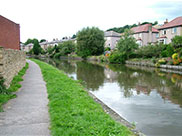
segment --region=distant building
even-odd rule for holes
[[[105,43],[105,47],[111,47],[109,48],[114,49],[115,48],[117,43],[120,39],[121,38],[121,34],[113,31],[107,31],[104,33],[105,41],[106,39]]]
[[[41,43],[39,43],[42,49],[46,50],[49,46],[52,47],[56,46],[54,45],[59,45],[57,44],[64,42],[60,40],[54,40],[50,42],[46,41]]]
[[[5,48],[16,49],[20,50],[20,28],[19,24],[17,24],[10,20],[0,15],[0,46],[4,47]]]
[[[152,24],[143,24],[145,25],[140,25],[136,27],[134,27],[130,30],[132,30],[134,34],[133,35],[139,45],[142,46],[146,45],[150,43],[156,43],[157,41],[157,37],[158,39],[159,32],[156,28],[152,27]]]
[[[22,44],[20,44],[21,48],[21,50],[26,51],[24,52],[29,52],[33,47],[33,43],[30,43],[26,45]]]
[[[178,17],[169,22],[168,21],[166,18],[166,22],[165,20],[164,25],[159,28],[159,36],[158,41],[164,43],[164,44],[168,44],[171,43],[172,38],[176,36],[177,35],[181,35],[182,37],[182,16],[180,17]]]

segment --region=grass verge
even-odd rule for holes
[[[28,68],[28,63],[26,63],[26,66],[20,70],[18,74],[14,77],[11,83],[9,88],[4,90],[5,91],[2,91],[6,93],[0,94],[0,112],[4,111],[3,110],[2,105],[4,104],[9,100],[16,97],[16,95],[12,93],[18,90],[21,86],[19,83],[21,81],[23,81],[23,78],[22,78]]]
[[[46,83],[48,93],[49,103],[49,110],[51,121],[51,125],[50,127],[52,136],[123,136],[134,135],[129,130],[129,129],[113,120],[109,115],[104,112],[101,106],[93,100],[79,83],[78,81],[73,80],[67,76],[61,71],[54,67],[46,63],[33,59],[40,67],[43,75],[43,77],[47,84]]]

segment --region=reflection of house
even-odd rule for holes
[[[19,51],[20,47],[20,28],[19,24],[17,24],[6,18],[0,15],[0,46],[5,47],[3,48],[18,49]]]
[[[134,34],[133,35],[135,39],[136,39],[138,44],[142,46],[145,45],[149,44],[150,43],[156,43],[157,41],[157,39],[159,31],[153,27],[152,28],[152,24],[143,24],[145,25],[140,25],[136,27],[134,27],[130,30],[132,30]]]
[[[182,35],[182,16],[180,17],[178,17],[169,22],[168,21],[168,20],[165,21],[163,27],[162,25],[159,29],[159,37],[158,41],[164,43],[164,44],[168,44],[172,41],[170,40],[177,35]]]
[[[121,34],[113,31],[107,31],[104,33],[105,41],[106,39],[105,43],[105,47],[111,47],[109,48],[114,49],[115,48],[117,43],[120,39],[121,38]]]
[[[107,68],[104,69],[105,79],[106,81],[111,82],[117,81],[118,75],[116,72],[114,72],[111,70]]]

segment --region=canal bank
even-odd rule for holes
[[[158,69],[150,67],[135,67],[131,64],[129,68],[123,65],[113,64],[103,64],[101,65],[94,62],[90,63],[90,62],[71,60],[47,60],[47,62],[53,65],[59,69],[63,71],[70,77],[76,80],[81,80],[81,82],[88,91],[92,93],[100,100],[110,108],[117,112],[121,116],[123,117],[136,126],[136,129],[149,136],[158,135],[172,136],[171,135],[177,136],[182,133],[180,124],[182,123],[181,117],[182,113],[181,92],[182,76],[175,73],[171,73],[163,72]]]
[[[95,102],[87,93],[79,83],[79,82],[67,77],[64,73],[57,69],[43,62],[37,61],[39,60],[34,60],[40,67],[42,71],[44,79],[47,84],[47,88],[50,102],[49,105],[49,110],[51,121],[51,134],[56,136],[61,134],[62,135],[119,135],[133,135],[128,128],[112,120],[110,116],[104,112],[100,105]]]

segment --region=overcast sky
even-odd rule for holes
[[[149,21],[153,22],[157,21],[162,24],[167,17],[170,20],[174,19],[175,17],[182,16],[182,0],[173,0],[169,1],[163,0],[0,0],[0,15],[1,15],[19,24],[21,28],[21,41],[24,42],[29,38],[34,38],[51,40],[54,38],[60,39],[65,36],[71,36],[76,33],[83,28],[89,26],[89,27],[94,26],[98,27],[103,30],[106,30],[113,27],[120,27],[129,24],[129,25],[140,22]]]

